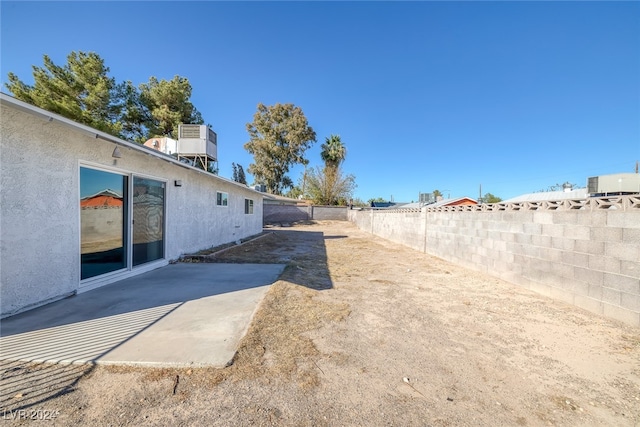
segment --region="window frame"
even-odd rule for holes
[[[254,200],[252,199],[245,198],[245,214],[248,215],[253,215],[254,213]]]
[[[228,207],[229,206],[228,199],[229,197],[227,192],[220,191],[216,191],[216,206],[224,207]]]

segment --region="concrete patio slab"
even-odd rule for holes
[[[284,264],[205,264],[177,263],[127,279],[4,319],[0,323],[0,359],[41,362],[118,364],[160,366],[225,366],[234,356],[238,343],[246,331],[253,315],[271,283],[275,282],[284,269]]]

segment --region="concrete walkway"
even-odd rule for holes
[[[174,264],[1,320],[0,359],[41,362],[126,364],[156,366],[225,366],[233,357],[255,311],[271,283],[277,280],[285,266],[278,264],[180,264]]]

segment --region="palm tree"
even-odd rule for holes
[[[330,135],[330,137],[327,137],[321,147],[322,148],[321,157],[327,167],[332,167],[337,168],[344,160],[346,156],[346,148],[342,143],[339,135]]]

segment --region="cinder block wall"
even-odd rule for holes
[[[301,206],[264,204],[264,213],[263,220],[264,224],[290,223],[292,222],[312,219],[319,220],[339,220],[348,221],[348,208],[343,206]]]
[[[629,198],[614,209],[604,209],[560,210],[514,210],[482,211],[457,210],[445,211],[350,211],[350,219],[360,228],[382,237],[469,268],[485,272],[542,294],[633,325],[640,326],[640,198]]]
[[[368,225],[361,228],[386,239],[403,244],[413,249],[424,251],[426,218],[419,210],[410,210],[398,212],[381,210],[365,210],[362,223]]]
[[[311,206],[311,218],[315,220],[339,220],[348,221],[348,208],[343,206]]]
[[[308,220],[310,217],[310,207],[306,206],[280,205],[264,204],[263,209],[263,224],[289,223],[297,221]]]

